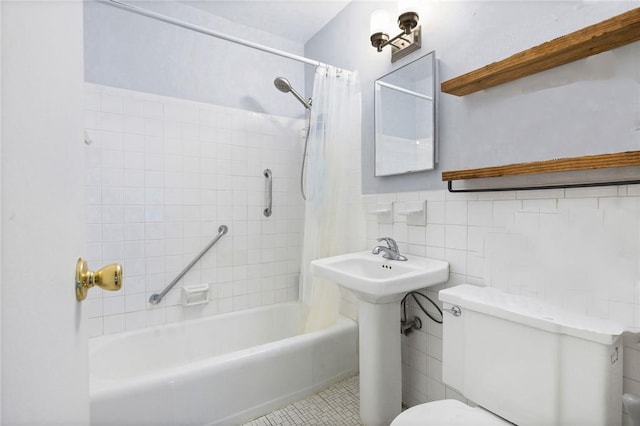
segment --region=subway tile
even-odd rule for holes
[[[485,245],[485,240],[487,236],[490,232],[491,228],[487,227],[483,227],[469,226],[467,229],[467,249],[470,253],[474,253],[480,255],[484,255]]]
[[[123,132],[128,134],[139,135],[145,135],[145,125],[144,120],[142,117],[127,115],[123,116]]]
[[[126,330],[134,330],[144,328],[146,325],[146,315],[144,311],[139,311],[135,312],[129,312],[125,314],[125,324]]]
[[[102,242],[115,242],[122,243],[124,240],[124,224],[110,224],[104,223],[102,226],[102,232],[101,230],[102,238]]]
[[[484,257],[470,253],[469,252],[467,259],[467,274],[474,277],[479,278],[483,278],[485,275],[485,261]]]
[[[445,230],[445,246],[447,249],[466,250],[467,248],[467,227],[458,225],[446,225]]]
[[[85,163],[84,165],[86,170],[99,169],[102,163],[102,158],[101,151],[97,143],[86,147],[85,154]],[[89,136],[90,138],[93,136]]]
[[[426,334],[426,347],[427,355],[437,360],[442,360],[442,348],[443,346],[441,338],[438,337],[431,334]],[[432,321],[430,318],[428,321]]]
[[[565,189],[542,189],[540,190],[516,191],[516,199],[528,200],[545,199],[550,199],[565,198]]]
[[[100,336],[104,334],[103,321],[103,316],[93,318],[88,318],[86,323],[87,325],[87,336],[90,338]]]
[[[147,303],[146,294],[142,293],[136,294],[125,295],[125,312],[128,313],[140,311],[144,311]],[[135,321],[141,321],[140,326],[136,328],[143,328],[146,324],[146,320],[144,314],[141,315],[143,316]],[[127,325],[127,329],[131,329],[128,323]]]
[[[99,182],[94,182],[97,184],[94,186],[85,185],[85,202],[87,206],[93,206],[97,205],[99,206],[102,202],[102,189]]]
[[[101,203],[104,205],[108,205],[119,206],[123,205],[124,201],[123,194],[123,187],[106,187],[106,186],[102,188],[101,195]]]
[[[467,201],[447,201],[445,205],[446,223],[452,225],[467,225],[467,214],[468,210],[467,205]]]
[[[493,222],[493,206],[491,201],[468,201],[468,224],[472,226],[491,226]]]
[[[100,120],[100,129],[104,131],[113,132],[123,132],[123,117],[121,114],[107,113],[104,112],[99,114]]]
[[[529,235],[535,234],[539,231],[540,223],[540,216],[538,212],[524,211],[519,211],[514,214],[514,225],[513,230],[514,232],[523,233]]]
[[[566,198],[564,199],[558,199],[558,209],[567,210],[571,210],[590,209],[594,210],[598,208],[598,198]]]
[[[640,185],[636,184],[637,185],[628,185],[627,188],[627,195],[630,196],[640,196]]]
[[[136,152],[145,152],[145,137],[140,134],[125,133],[121,135],[120,145],[120,149],[124,149],[125,151]]]
[[[146,309],[144,313],[145,313],[145,317],[146,325],[150,327],[162,325],[167,323],[166,314],[166,309],[160,309],[156,308],[154,309]]]
[[[570,188],[565,190],[565,198],[586,198],[605,197],[618,196],[618,190],[616,186],[607,186],[605,187],[598,187],[576,188]]]
[[[427,224],[442,224],[446,223],[445,205],[445,201],[427,201]]]
[[[100,178],[100,182],[103,187],[122,187],[124,183],[123,171],[121,167],[119,168],[102,168]]]
[[[537,210],[539,211],[543,210],[548,211],[553,210],[557,208],[557,199],[553,198],[540,198],[538,199],[525,199],[522,201],[523,205],[523,209],[529,211],[533,211]]]
[[[513,226],[515,213],[522,208],[522,201],[502,200],[500,201],[493,201],[493,227],[498,228],[509,228]]]
[[[467,264],[466,251],[462,250],[452,249],[445,249],[445,259],[449,262],[450,266],[450,273],[457,273],[462,275],[466,275],[467,271]]]
[[[163,107],[162,103],[158,102],[150,101],[143,101],[143,114],[144,118],[148,119],[152,119],[161,120],[163,117]]]
[[[130,116],[143,116],[143,108],[144,102],[140,100],[127,97],[123,98],[123,114]]]
[[[125,311],[125,296],[113,296],[111,297],[106,297],[102,299],[103,309],[103,315],[106,317],[124,313]]]
[[[98,318],[102,318],[103,314],[103,302],[102,298],[87,298],[84,303],[84,310],[88,319]]]

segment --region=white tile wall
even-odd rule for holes
[[[91,336],[116,332],[297,299],[302,232],[303,206],[297,187],[302,151],[301,136],[304,120],[273,116],[96,85],[86,84],[86,164],[87,260],[93,269],[112,262],[121,262],[124,269],[124,290],[112,293],[92,288],[84,305],[89,314]],[[148,296],[163,289],[217,233],[218,225],[229,226],[229,233],[223,237],[156,307],[148,303]],[[206,305],[182,307],[180,286],[202,283],[210,284],[210,302]],[[273,170],[273,215],[267,219],[262,213],[265,206],[265,167]]]
[[[373,248],[377,237],[388,234],[396,238],[402,251],[412,254],[425,255],[449,261],[451,265],[450,286],[466,282],[498,287],[510,292],[544,299],[565,309],[596,317],[612,319],[621,322],[630,332],[625,337],[624,368],[624,390],[640,393],[640,306],[640,185],[572,190],[528,191],[499,193],[459,194],[437,191],[374,195],[362,197],[366,210],[371,211],[378,202],[396,202],[396,211],[403,210],[403,203],[427,200],[427,226],[407,226],[405,217],[396,214],[393,224],[379,225],[375,215],[368,216],[367,244]],[[409,405],[446,398],[465,398],[443,384],[441,376],[442,350],[442,327],[429,319],[411,302],[408,316],[418,315],[423,323],[423,329],[403,338],[403,401]],[[431,287],[425,293],[436,302],[438,287]]]

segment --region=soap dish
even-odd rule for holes
[[[209,284],[201,284],[197,285],[186,286],[182,287],[182,306],[190,306],[208,303],[209,299]]]

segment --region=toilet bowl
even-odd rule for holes
[[[623,396],[623,403],[632,420],[634,426],[640,426],[640,397],[632,394],[625,393]]]
[[[390,426],[490,426],[502,426],[511,425],[513,424],[479,407],[471,407],[457,400],[449,399],[423,404],[407,409],[394,419]]]

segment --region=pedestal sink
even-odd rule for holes
[[[400,324],[400,301],[407,292],[447,282],[449,275],[449,263],[444,261],[408,255],[406,261],[389,260],[366,251],[320,259],[311,262],[311,270],[312,274],[331,281],[355,293],[358,298],[360,385],[360,416],[365,425],[388,425],[401,411],[402,386]]]

